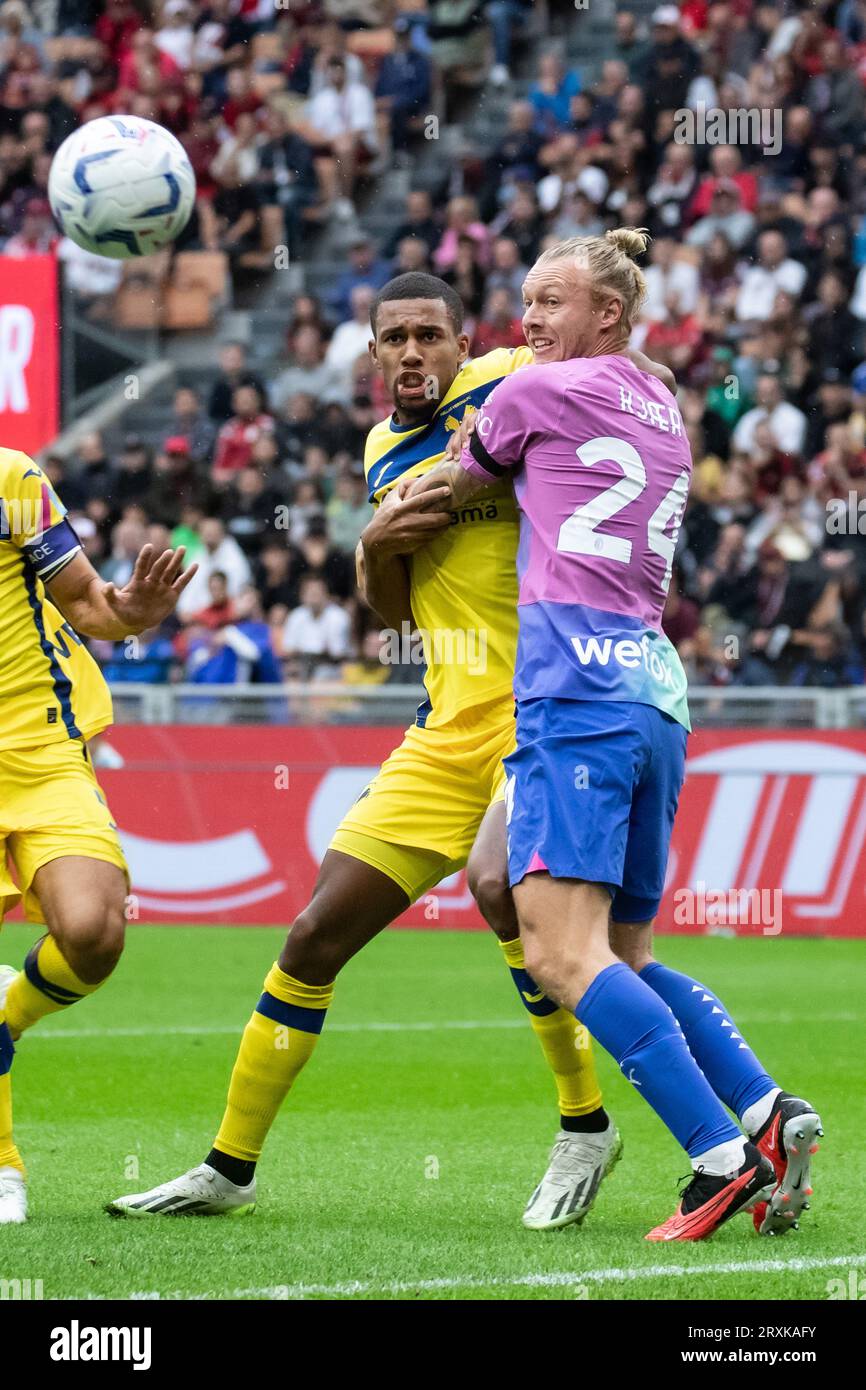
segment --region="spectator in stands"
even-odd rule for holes
[[[196,16],[188,0],[166,0],[161,12],[161,25],[155,34],[154,41],[160,51],[168,54],[183,72],[192,66],[195,37],[193,23]]]
[[[260,378],[248,368],[246,360],[246,347],[242,342],[232,341],[223,344],[219,353],[219,374],[211,390],[208,406],[208,416],[219,425],[231,418],[233,411],[233,396],[237,386],[246,385],[255,387],[262,402],[266,404],[267,396],[264,385]]]
[[[723,236],[729,245],[737,250],[742,249],[752,236],[755,226],[755,217],[741,206],[741,194],[738,185],[732,181],[717,181],[712,192],[709,212],[695,223],[686,236],[686,245],[704,249],[716,236]]]
[[[186,623],[210,601],[209,579],[216,570],[225,574],[228,595],[235,599],[252,578],[249,563],[237,541],[232,537],[228,536],[223,521],[213,515],[203,518],[199,528],[202,549],[197,559],[199,568],[182,595],[178,607],[178,614]]]
[[[476,328],[472,343],[473,355],[479,356],[498,348],[515,348],[525,345],[521,316],[514,314],[511,294],[507,288],[494,288],[489,294],[483,315]]]
[[[302,559],[302,574],[313,573],[324,580],[330,592],[344,602],[355,593],[355,576],[354,553],[348,555],[331,543],[324,511],[310,517],[306,529],[306,533],[300,540],[299,549]]]
[[[834,368],[842,375],[849,375],[862,356],[863,336],[862,325],[848,308],[849,288],[844,278],[838,272],[828,272],[821,277],[817,289],[817,305],[807,319],[809,326],[808,352],[815,371],[821,373]]]
[[[201,626],[192,627],[187,637],[187,678],[195,683],[221,685],[228,684],[279,683],[283,677],[273,649],[270,630],[264,620],[259,597],[253,586],[245,586],[234,602],[232,620],[211,632]]]
[[[473,198],[461,195],[450,200],[446,214],[446,226],[433,257],[435,272],[440,275],[454,267],[457,261],[461,239],[468,238],[476,247],[478,264],[483,267],[487,263],[490,234],[488,229],[480,219],[476,202]]]
[[[212,168],[217,190],[212,201],[214,245],[212,249],[219,249],[229,257],[234,270],[260,248],[260,223],[258,198],[254,185],[244,178],[238,157],[226,161],[220,169]],[[272,251],[267,259],[273,264]]]
[[[515,38],[524,31],[532,11],[532,0],[488,0],[485,11],[491,30],[494,46],[494,64],[488,77],[494,86],[505,86],[510,80],[510,69]]]
[[[427,31],[431,42],[432,58],[446,86],[446,98],[450,97],[455,87],[476,87],[482,79],[486,65],[487,37],[482,23],[484,6],[482,0],[429,0]]]
[[[509,104],[506,128],[500,140],[485,162],[485,177],[480,202],[487,219],[495,215],[516,184],[537,181],[541,173],[539,154],[545,140],[536,128],[536,111],[529,101],[519,100]]]
[[[264,540],[255,570],[255,585],[262,598],[263,611],[269,616],[273,608],[278,606],[287,610],[296,607],[299,601],[299,578],[304,562],[297,549],[275,535]]]
[[[136,435],[126,435],[118,456],[117,469],[113,481],[113,489],[110,501],[119,511],[131,504],[144,505],[153,484],[153,468],[151,451],[141,437]]]
[[[831,35],[822,43],[820,52],[821,70],[811,78],[806,91],[806,102],[816,119],[822,136],[835,145],[852,147],[861,142],[864,122],[864,91],[862,81],[853,67],[839,38]]]
[[[419,238],[409,236],[402,239],[398,244],[396,257],[393,264],[392,271],[393,276],[409,273],[418,272],[431,273],[430,253],[426,243]]]
[[[105,581],[113,584],[118,588],[123,588],[131,578],[137,557],[145,542],[146,533],[144,525],[137,520],[120,520],[112,531],[110,555],[100,565],[100,575]]]
[[[241,385],[235,389],[233,396],[234,415],[222,426],[217,437],[212,469],[212,480],[219,486],[227,483],[237,471],[248,466],[251,460],[253,446],[262,433],[274,432],[275,422],[272,416],[262,410],[260,394],[255,386]],[[184,440],[188,453],[190,443]]]
[[[315,150],[317,170],[325,199],[339,218],[350,219],[356,215],[352,199],[358,174],[375,156],[378,143],[375,106],[370,89],[361,80],[347,80],[345,59],[335,54],[327,59],[325,85],[311,99],[305,111],[303,133]]]
[[[325,492],[323,477],[327,469],[328,461],[324,451],[318,450],[321,456],[322,465],[318,475],[311,462],[310,455],[316,445],[307,452],[304,469],[298,478],[292,491],[288,519],[289,540],[292,545],[300,547],[309,534],[311,526],[317,525],[323,521],[325,505]]]
[[[210,572],[207,585],[208,591],[208,602],[190,617],[190,623],[215,630],[233,621],[235,614],[235,604],[229,594],[227,576],[223,571],[215,569]]]
[[[145,499],[146,510],[153,519],[172,528],[178,526],[186,510],[192,508],[202,514],[215,502],[214,490],[189,455],[185,439],[171,438],[171,450],[160,451],[155,457],[153,483]]]
[[[672,143],[666,147],[654,180],[646,192],[652,218],[651,229],[654,233],[666,232],[675,236],[683,226],[686,210],[696,186],[693,149],[688,145]]]
[[[333,494],[326,507],[326,514],[329,536],[335,548],[349,555],[353,555],[361,534],[371,517],[371,511],[363,465],[359,462],[342,469],[336,480]]]
[[[768,230],[759,235],[757,249],[757,263],[746,271],[736,303],[736,317],[743,322],[768,320],[773,310],[777,292],[782,290],[795,296],[799,295],[806,282],[807,272],[803,264],[790,257],[783,237],[778,231]]]
[[[302,579],[300,589],[301,604],[288,615],[282,635],[282,642],[287,679],[329,680],[338,678],[340,663],[347,657],[349,650],[350,621],[347,612],[331,597],[324,579],[310,573]]]
[[[86,503],[95,498],[107,498],[113,496],[116,482],[116,469],[105,448],[102,435],[97,431],[92,431],[82,437],[77,450],[77,480]]]
[[[532,264],[539,253],[543,228],[543,224],[535,192],[530,186],[520,185],[507,207],[491,225],[491,231],[499,238],[508,239],[516,243],[521,261],[528,266]]]
[[[404,156],[409,147],[412,135],[422,127],[424,114],[429,108],[431,92],[432,70],[429,58],[412,46],[411,37],[412,25],[408,19],[401,16],[394,21],[393,28],[395,43],[393,51],[385,56],[380,66],[375,89],[376,104],[380,129],[380,144],[389,139],[393,153]]]
[[[3,253],[6,257],[20,259],[31,256],[49,254],[57,245],[59,237],[51,216],[50,206],[46,198],[29,198],[25,205],[19,233],[8,238],[3,246]]]
[[[560,49],[552,49],[542,55],[539,61],[536,79],[528,92],[528,99],[536,114],[539,130],[548,137],[569,127],[571,98],[581,90],[581,80],[577,71],[567,69]]]
[[[677,4],[662,4],[653,11],[651,44],[640,77],[640,83],[647,95],[650,113],[663,109],[676,110],[685,107],[691,84],[700,71],[700,61],[697,49],[683,36],[680,13]]]
[[[441,239],[442,231],[434,216],[431,195],[426,189],[414,189],[407,194],[405,215],[385,243],[383,253],[386,258],[394,257],[401,241],[407,238],[414,238],[423,241],[431,255]]]
[[[349,268],[338,277],[325,301],[336,322],[341,322],[352,316],[351,291],[357,285],[369,285],[375,290],[380,289],[390,277],[390,267],[387,261],[377,255],[372,240],[364,232],[357,232],[349,241],[348,252]]]
[[[674,238],[662,235],[653,241],[650,248],[650,263],[644,270],[647,289],[647,294],[643,309],[643,318],[651,323],[664,322],[667,317],[667,297],[672,291],[677,295],[681,310],[688,314],[694,312],[698,304],[700,278],[697,266],[691,261],[677,256],[677,243]]]
[[[528,272],[528,266],[521,261],[518,243],[511,238],[503,236],[495,239],[492,244],[491,263],[486,282],[487,291],[489,295],[502,288],[508,292],[512,313],[515,317],[522,316],[523,308],[522,298],[524,281]]]
[[[756,431],[759,424],[765,421],[769,427],[775,446],[784,453],[797,455],[803,450],[807,422],[804,413],[784,398],[781,383],[777,375],[766,373],[758,378],[756,390],[756,406],[742,416],[732,434],[732,446],[746,455],[754,448]]]
[[[485,275],[479,264],[477,246],[471,237],[463,235],[458,238],[455,258],[448,268],[440,272],[442,279],[456,290],[462,301],[466,315],[474,322],[480,313],[484,302],[485,286]]]
[[[339,398],[340,388],[333,369],[326,361],[321,331],[311,326],[303,326],[294,334],[291,347],[291,365],[283,370],[272,385],[271,395],[276,411],[283,410],[290,398],[304,393],[319,401]]]
[[[233,478],[224,499],[223,514],[228,534],[236,540],[249,559],[257,554],[266,535],[274,529],[278,516],[278,509],[284,502],[285,490],[279,490],[259,468],[252,464],[241,469]]]
[[[196,464],[206,463],[210,459],[215,443],[217,431],[212,420],[203,408],[199,394],[192,386],[179,386],[174,393],[171,429],[172,435],[184,437],[187,441],[189,454]]]
[[[318,188],[312,149],[293,126],[285,113],[279,107],[270,107],[266,120],[267,140],[258,148],[257,189],[262,209],[263,233],[275,245],[285,242],[293,253],[299,249],[304,215],[318,200]]]
[[[358,357],[367,354],[371,336],[370,312],[375,292],[369,285],[357,285],[351,293],[352,317],[337,326],[325,355],[325,364],[332,372],[335,389],[344,397],[351,393],[353,366]]]

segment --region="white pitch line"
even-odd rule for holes
[[[243,1029],[243,1021],[237,1024],[212,1026],[140,1027],[93,1029],[38,1029],[28,1031],[26,1042],[33,1040],[49,1041],[83,1039],[141,1038],[238,1035]],[[524,1029],[527,1023],[519,1014],[511,1019],[394,1022],[380,1021],[347,1023],[333,1022],[326,1025],[326,1033],[395,1033]],[[802,1025],[802,1014],[788,1013],[768,1013],[760,1015],[737,1014],[738,1021],[744,1024],[762,1023],[775,1026]],[[824,1024],[862,1022],[862,1017],[854,1013],[809,1013],[809,1023]]]
[[[522,1274],[511,1276],[474,1276],[382,1283],[355,1281],[329,1285],[323,1284],[279,1285],[191,1295],[180,1291],[164,1294],[155,1291],[131,1293],[125,1297],[132,1300],[191,1299],[195,1301],[249,1298],[268,1300],[301,1300],[310,1296],[336,1297],[369,1294],[393,1294],[488,1288],[569,1288],[583,1285],[702,1276],[720,1276],[738,1274],[799,1273],[835,1268],[858,1268],[866,1265],[866,1253],[830,1257],[794,1257],[789,1260],[732,1261],[710,1265],[656,1265],[639,1268],[613,1268],[578,1271]]]

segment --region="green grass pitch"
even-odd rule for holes
[[[643,1234],[674,1209],[677,1178],[688,1170],[681,1151],[603,1053],[598,1059],[607,1103],[624,1134],[625,1154],[583,1227],[538,1234],[521,1228],[521,1208],[543,1170],[557,1124],[553,1085],[492,937],[451,931],[387,933],[344,972],[319,1047],[275,1125],[260,1170],[259,1209],[247,1218],[112,1220],[101,1209],[106,1199],[169,1178],[204,1158],[218,1123],[237,1039],[283,936],[277,929],[135,928],[116,976],[102,992],[28,1034],[18,1048],[13,1071],[17,1137],[30,1173],[31,1220],[0,1232],[0,1278],[42,1280],[44,1298],[109,1297],[492,1299],[825,1299],[830,1279],[866,1280],[859,1212],[864,1208],[866,1173],[856,1157],[863,1129],[866,1032],[862,1004],[866,941],[663,938],[658,956],[713,984],[772,1073],[821,1109],[827,1133],[816,1162],[815,1200],[798,1233],[761,1239],[743,1215],[701,1245],[651,1246]],[[0,959],[20,962],[34,932],[12,925],[0,940]]]

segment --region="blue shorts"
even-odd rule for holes
[[[519,703],[517,714],[517,750],[506,758],[509,880],[512,886],[534,870],[606,885],[612,894],[612,918],[622,922],[643,922],[656,916],[663,893],[671,833],[684,774],[687,729],[653,706],[632,702],[587,701],[550,698]]]

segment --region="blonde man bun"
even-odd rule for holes
[[[646,297],[647,291],[645,276],[634,260],[646,251],[650,238],[646,229],[621,227],[607,232],[602,236],[586,236],[569,238],[543,252],[536,262],[536,267],[563,259],[573,259],[579,267],[587,270],[591,277],[593,298],[599,303],[612,295],[618,297],[622,305],[621,326],[629,335]]]

